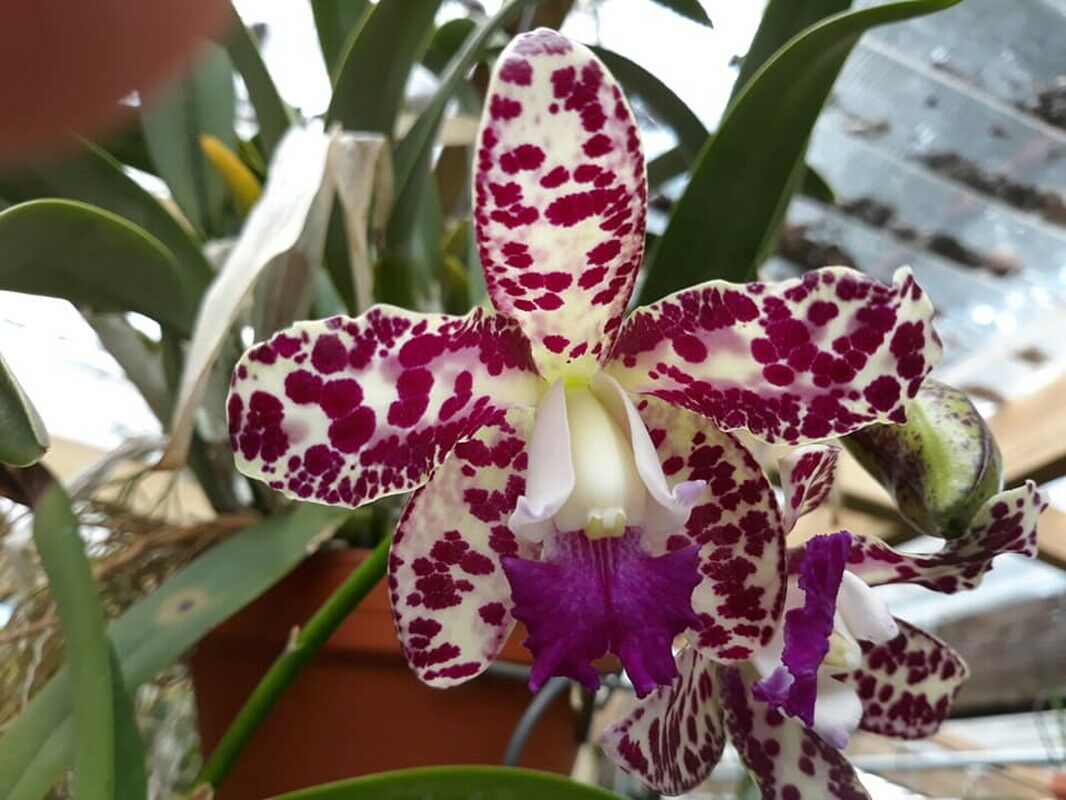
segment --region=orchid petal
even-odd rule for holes
[[[529,446],[530,469],[526,479],[526,492],[519,497],[508,523],[512,530],[529,542],[542,542],[546,536],[554,530],[552,519],[572,494],[576,481],[571,452],[571,443],[565,396],[562,383],[558,380],[547,392],[538,407]]]
[[[780,481],[785,495],[782,510],[783,522],[786,531],[791,531],[800,517],[818,508],[828,497],[834,483],[839,450],[835,447],[822,445],[811,445],[793,450],[779,462]]]
[[[853,573],[845,571],[842,576],[842,580],[838,594],[837,609],[847,631],[855,640],[869,642],[875,645],[880,645],[896,637],[899,632],[895,621],[886,603],[876,595],[872,588],[864,581]]]
[[[991,497],[976,514],[969,527],[959,538],[950,540],[934,554],[914,554],[897,551],[879,540],[856,536],[847,567],[873,586],[896,583],[913,583],[939,592],[948,593],[975,588],[990,569],[996,556],[1008,552],[1034,557],[1037,551],[1037,521],[1048,502],[1044,493],[1030,480],[1023,485]]]
[[[543,386],[531,359],[528,343],[513,321],[476,309],[463,317],[419,314],[390,306],[377,306],[355,319],[341,317],[297,324],[245,352],[234,372],[228,406],[230,436],[238,469],[290,497],[353,507],[383,496],[416,489],[448,455],[456,443],[473,435],[483,425],[500,420],[506,409],[535,405]]]
[[[643,251],[646,198],[645,163],[634,118],[617,83],[590,50],[550,30],[541,29],[516,37],[497,59],[481,124],[474,195],[474,214],[479,249],[490,297],[498,311],[517,320],[533,344],[533,356],[545,377],[553,380],[563,370],[589,377],[611,344],[629,298]]]
[[[848,676],[847,680],[857,693],[863,705],[862,729],[874,733],[907,739],[922,738],[934,734],[950,710],[950,706],[959,689],[969,676],[969,669],[959,655],[939,639],[903,621],[898,620],[899,635],[883,645],[863,644],[863,665]]]
[[[816,537],[806,543],[797,586],[804,592],[804,605],[787,611],[784,624],[784,646],[781,658],[782,665],[769,677],[754,686],[755,697],[768,703],[803,721],[809,727],[814,727],[816,700],[818,696],[818,672],[830,648],[829,638],[833,634],[837,597],[851,544],[850,533],[839,533]]]
[[[672,487],[668,485],[660,460],[645,424],[630,398],[615,380],[603,374],[597,374],[590,383],[627,431],[633,451],[637,471],[652,501],[645,511],[642,527],[645,536],[654,537],[676,532],[685,525],[695,504],[702,498],[706,485],[706,480],[690,480],[677,483]]]
[[[495,658],[514,625],[511,613],[510,587],[499,562],[503,556],[535,557],[535,547],[515,537],[506,524],[506,517],[523,488],[526,459],[525,436],[532,424],[529,411],[512,411],[508,421],[482,428],[473,439],[460,443],[430,479],[410,500],[393,541],[389,563],[389,586],[395,624],[402,648],[412,670],[425,682],[438,688],[459,684],[481,673]]]
[[[859,726],[863,712],[863,707],[854,687],[840,682],[824,668],[817,675],[817,695],[811,728],[821,739],[834,748],[841,750],[847,746],[851,736]]]
[[[693,594],[692,603],[701,620],[697,642],[703,654],[720,661],[744,661],[770,640],[783,603],[786,584],[785,534],[774,493],[757,461],[734,436],[716,430],[704,418],[652,397],[642,397],[637,404],[670,485],[675,487],[695,479],[708,482],[685,526],[663,543],[668,551],[695,543],[700,545],[700,571],[702,579]]]
[[[680,292],[634,312],[623,325],[606,368],[629,392],[653,395],[708,417],[722,430],[744,429],[769,442],[782,441],[794,444],[845,434],[876,421],[899,422],[905,420],[905,407],[941,354],[941,345],[932,328],[933,307],[906,267],[897,271],[891,287],[844,267],[831,267],[775,284],[734,284],[716,280]]]
[[[687,647],[677,655],[677,665],[681,676],[673,684],[661,687],[638,703],[627,716],[604,731],[600,741],[601,747],[618,765],[657,792],[670,795],[679,795],[691,790],[708,777],[721,756],[726,739],[721,710],[716,694],[717,664],[699,654],[695,648]]]
[[[610,652],[616,653],[640,697],[676,679],[677,672],[671,648],[674,638],[699,621],[691,609],[691,591],[698,581],[696,548],[692,547],[653,557],[644,550],[638,530],[628,528],[623,535],[591,540],[580,532],[560,533],[547,540],[541,561],[508,557],[502,563],[512,588],[513,616],[525,624],[530,634],[525,644],[535,656],[529,687],[536,691],[552,676],[569,676],[593,692],[599,685],[599,675],[590,662]]]
[[[850,764],[839,751],[799,723],[755,700],[752,695],[751,682],[737,667],[726,667],[719,670],[719,695],[731,741],[765,797],[785,800],[800,800],[804,798],[829,798],[833,800],[868,800],[868,796]]]

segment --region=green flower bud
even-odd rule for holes
[[[849,452],[893,497],[901,514],[911,526],[922,533],[948,539],[962,535],[976,512],[987,499],[1002,489],[1003,480],[1001,455],[988,426],[963,392],[937,381],[926,378],[917,396],[907,408],[907,422],[897,425],[875,423],[842,439]]]

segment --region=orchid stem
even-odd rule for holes
[[[385,537],[315,613],[308,622],[288,644],[261,679],[229,726],[200,773],[196,785],[207,783],[217,789],[283,693],[349,615],[384,576],[391,537]]]

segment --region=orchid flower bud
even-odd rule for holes
[[[1001,454],[985,421],[962,391],[934,380],[926,379],[916,397],[908,406],[906,422],[898,425],[874,424],[844,437],[843,442],[851,454],[893,497],[901,514],[913,528],[925,534],[951,539],[962,535],[976,512],[987,499],[1002,489],[1003,479]]]

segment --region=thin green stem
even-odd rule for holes
[[[264,675],[230,725],[201,772],[197,784],[206,783],[217,789],[268,714],[290,684],[338,628],[345,619],[384,576],[391,537],[385,537],[375,548],[367,558],[345,581],[315,613],[289,644]]]

